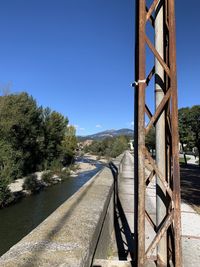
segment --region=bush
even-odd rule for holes
[[[33,174],[30,175],[26,177],[23,185],[23,189],[26,190],[33,192],[31,193],[37,192],[40,188],[41,186],[37,179],[37,175]]]
[[[52,183],[52,179],[53,175],[52,171],[46,171],[42,173],[42,181],[47,184],[51,184]]]
[[[69,172],[70,170],[75,172],[76,171],[80,168],[79,164],[71,164],[69,167]]]
[[[63,153],[62,162],[63,166],[67,166],[73,163],[74,161],[74,152],[72,150],[68,150]]]
[[[10,203],[13,199],[13,197],[8,187],[8,185],[6,181],[2,179],[0,181],[0,207],[3,207]]]
[[[62,181],[70,177],[70,169],[68,168],[64,168],[64,170],[63,168],[61,172],[57,174]]]
[[[67,179],[68,177],[69,179],[70,173],[68,172],[61,172],[59,175],[59,177],[62,181]]]
[[[56,173],[54,174],[59,174],[61,172],[63,167],[62,163],[58,160],[53,160],[50,167],[51,172]]]
[[[97,160],[101,160],[101,156],[99,154],[96,159]]]
[[[116,157],[122,153],[127,149],[129,148],[129,144],[128,146],[129,141],[129,137],[125,136],[121,135],[123,136],[119,136],[111,138],[110,137],[105,139],[101,141],[93,141],[91,145],[89,145],[87,149],[90,153],[100,156],[105,156],[113,158]]]
[[[19,178],[22,174],[22,165],[23,163],[21,159],[22,155],[23,154],[18,151],[15,151],[12,147],[10,143],[3,141],[5,140],[0,140],[0,163],[1,177],[2,177],[8,181],[10,182],[17,178]]]

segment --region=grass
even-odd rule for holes
[[[181,163],[185,163],[185,159],[183,158],[179,158],[179,162]],[[191,159],[190,157],[186,157],[187,161]]]

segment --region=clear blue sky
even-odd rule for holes
[[[77,125],[77,133],[83,135],[113,128],[130,128],[133,120],[133,90],[130,85],[134,78],[134,0],[0,0],[0,88],[10,86],[11,92],[27,91],[36,99],[39,105],[47,106],[60,112],[68,117],[71,124]],[[200,40],[199,27],[199,19],[200,2],[195,0],[190,1],[190,8],[187,1],[176,0],[177,28],[177,53],[179,96],[179,107],[200,104],[199,78],[200,74],[199,49]]]

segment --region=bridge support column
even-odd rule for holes
[[[135,127],[135,146],[134,150],[135,154],[135,221],[136,261],[138,267],[143,267],[147,265],[148,260],[155,260],[157,266],[169,266],[182,267],[180,231],[181,233],[180,212],[180,183],[179,166],[178,133],[177,88],[176,75],[176,59],[175,26],[174,0],[152,0],[150,5],[147,5],[146,0],[136,0],[136,31],[135,62]],[[156,221],[147,211],[145,200],[147,187],[151,184],[155,186],[156,180],[156,197],[157,201],[156,210]],[[146,89],[149,85],[150,81],[155,74],[155,87],[156,91],[155,104],[155,113],[146,103]],[[154,126],[156,129],[156,162],[146,146],[146,137]],[[149,245],[145,242],[145,232],[148,221],[155,233]],[[150,72],[146,74],[146,63],[149,62],[149,50],[154,59]],[[152,25],[153,34],[148,30]],[[146,115],[150,121],[146,124]],[[155,45],[150,41],[155,38]],[[153,95],[151,101],[153,101]]]

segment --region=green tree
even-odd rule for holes
[[[68,121],[69,120],[59,113],[55,111],[52,111],[48,108],[47,108],[43,110],[43,127],[42,125],[43,132],[43,136],[41,144],[41,148],[43,155],[43,159],[45,159],[45,168],[49,168],[51,165],[52,161],[57,160],[59,160],[62,154],[62,143],[66,132]]]
[[[7,203],[8,205],[11,200],[12,202],[12,198],[11,193],[8,187],[8,183],[9,182],[5,181],[5,179],[1,177],[1,173],[0,176],[0,207],[3,207],[7,205]]]
[[[69,155],[72,159],[74,156],[74,151],[76,144],[75,130],[73,126],[67,127],[69,120],[56,111],[52,111],[48,108],[44,109],[42,107],[38,107],[36,101],[26,93],[24,93],[0,96],[0,206],[4,205],[10,197],[8,185],[12,180],[34,172],[39,169],[49,168],[58,166],[62,168],[61,162],[64,156]],[[31,187],[34,183],[30,183]]]
[[[145,140],[147,148],[152,151],[155,150],[156,142],[155,129],[153,126],[153,129],[152,127],[146,137],[146,140]]]
[[[21,175],[20,169],[21,170],[20,166],[21,162],[21,157],[22,155],[16,151],[13,150],[10,144],[3,142],[5,141],[0,140],[0,207],[1,207],[7,204],[11,198],[10,189],[9,191],[8,185],[13,179]]]
[[[23,163],[22,159],[23,155],[22,155],[21,151],[18,151],[14,150],[10,144],[4,141],[0,140],[0,178],[3,179],[4,179],[4,181],[8,183],[15,179],[22,176],[22,171]]]
[[[62,142],[63,161],[63,165],[67,165],[71,163],[72,163],[73,160],[75,155],[75,151],[77,147],[77,145],[76,130],[74,126],[71,125],[66,128],[66,132]]]
[[[126,150],[128,149],[128,139],[124,136],[120,136],[116,138],[115,139],[112,145],[110,155],[112,157],[116,157],[122,153]]]
[[[76,149],[77,145],[76,130],[74,126],[70,125],[71,126],[66,127],[66,131],[62,144],[64,149],[70,150],[74,151]]]
[[[185,143],[188,146],[191,141],[191,136],[192,136],[189,124],[189,114],[190,110],[189,107],[185,107],[187,108],[183,108],[179,109],[178,113],[179,117],[179,138],[182,149],[184,156],[185,164],[187,164],[187,160],[186,153],[184,145]]]
[[[195,147],[198,149],[198,154],[200,158],[200,105],[196,105],[190,108],[189,119],[189,124],[191,131],[193,134],[193,138]],[[199,167],[200,165],[200,159],[199,161]]]
[[[0,140],[4,141],[5,143],[9,143],[12,150],[17,152],[21,154],[21,162],[19,166],[21,173],[25,174],[35,170],[38,162],[38,136],[40,131],[41,119],[41,108],[38,108],[35,100],[30,96],[26,93],[22,93],[18,94],[13,94],[0,97]],[[17,164],[14,160],[13,164]]]
[[[117,136],[119,137],[110,138],[110,137],[100,141],[93,141],[91,145],[89,146],[88,146],[87,150],[92,153],[101,156],[116,157],[125,151],[129,147],[128,142],[129,142],[129,138],[125,136]]]
[[[179,109],[179,132],[180,142],[182,146],[182,147],[184,151],[184,147],[183,144],[187,144],[188,145],[186,146],[191,148],[196,147],[198,151],[198,156],[200,152],[200,105],[197,105],[190,108],[188,107]],[[184,152],[185,160],[186,163],[186,157]]]
[[[102,153],[102,141],[95,141],[97,140],[93,141],[91,145],[88,146],[88,150],[92,153],[99,155],[103,154]]]

